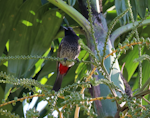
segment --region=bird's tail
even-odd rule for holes
[[[58,71],[57,78],[56,79],[52,90],[55,90],[57,92],[61,87],[62,80],[64,76],[64,74],[60,74]]]

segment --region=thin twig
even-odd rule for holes
[[[10,104],[14,103],[18,101],[22,101],[26,99],[30,99],[34,97],[42,97],[46,95],[44,94],[40,94],[36,95],[28,96],[21,98],[19,98],[16,100],[9,101],[5,103],[1,104],[0,103],[0,107],[5,106],[9,104]]]
[[[103,97],[95,97],[97,98],[93,98],[88,101],[91,101],[102,100],[105,98]],[[115,99],[115,97],[106,97],[105,99]]]
[[[123,46],[118,49],[122,49],[121,50],[126,48],[124,47],[128,47],[126,46],[130,47],[131,46],[139,44],[137,45],[142,44],[144,43],[142,42],[133,42],[135,43],[131,43]],[[117,49],[113,51],[109,54],[104,57],[104,60],[108,58],[108,57],[113,55],[115,53],[119,51]],[[145,42],[147,46],[149,43],[150,45],[150,43]]]
[[[149,102],[145,97],[141,98],[144,100],[149,104],[150,104],[150,100]]]
[[[64,58],[54,57],[50,56],[46,57],[37,55],[33,56],[34,55],[17,55],[15,56],[10,56],[0,57],[0,61],[9,60],[22,60],[37,59],[51,60],[54,61],[64,61]],[[94,63],[90,61],[86,61],[80,60],[82,61],[77,61],[80,63],[90,64],[94,64]],[[78,62],[76,61],[78,60],[69,59],[66,61],[73,62]]]
[[[32,99],[34,97],[44,97],[46,95],[44,94],[40,94],[36,95],[28,96],[20,98],[19,98],[16,100],[9,101],[2,104],[0,104],[0,107],[5,106],[9,104],[16,103],[14,102],[22,101],[26,99]],[[59,98],[64,99],[64,96],[58,96]]]

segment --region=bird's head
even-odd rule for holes
[[[71,27],[63,27],[65,30],[65,36],[71,35],[76,36],[77,36]]]

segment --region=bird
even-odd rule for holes
[[[74,62],[70,62],[66,60],[69,59],[79,60],[78,59],[78,58],[80,51],[80,45],[78,43],[79,38],[76,34],[71,27],[63,27],[65,30],[65,36],[62,40],[59,46],[59,48],[57,53],[57,57],[62,58],[64,58],[64,60],[59,62],[57,62],[57,76],[52,90],[56,91],[57,93],[61,87],[61,85],[63,78],[74,64]]]

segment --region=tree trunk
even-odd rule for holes
[[[98,45],[98,47],[97,47],[100,52],[101,57],[103,54],[103,49],[106,38],[107,32],[108,30],[106,20],[103,15],[102,13],[97,13],[98,9],[95,10],[95,5],[97,4],[94,4],[96,0],[93,0],[91,5],[92,7],[93,23],[95,34],[96,42]],[[111,100],[103,100],[101,101],[96,101],[94,102],[95,106],[95,109],[98,115],[98,118],[102,118],[110,116],[114,117],[117,111],[117,106],[115,102],[111,102]],[[114,83],[116,85],[122,90],[124,91],[124,86],[119,74],[120,70],[119,65],[117,60],[116,59],[114,66],[113,66],[114,68],[111,73],[110,75],[111,79]],[[101,84],[102,85],[94,86],[92,88],[92,94],[91,92],[92,97],[108,96],[107,95],[111,92],[108,86]],[[86,5],[84,3],[86,2],[83,0],[78,0],[79,4],[82,14],[87,18],[88,18],[88,14]],[[104,61],[105,68],[107,69],[108,73],[110,72],[110,68],[115,58],[115,55],[108,58]],[[97,55],[93,41],[92,37],[91,36],[90,38],[91,34],[87,34],[87,38],[88,46],[92,51],[93,52]],[[106,51],[106,55],[110,53],[111,53],[112,45],[110,39],[109,39],[107,43]],[[98,79],[105,79],[103,75],[97,69],[98,75],[97,75],[92,76]],[[120,93],[117,93],[118,96],[121,96]],[[103,5],[98,5],[101,6]],[[93,69],[93,66],[92,67]]]

